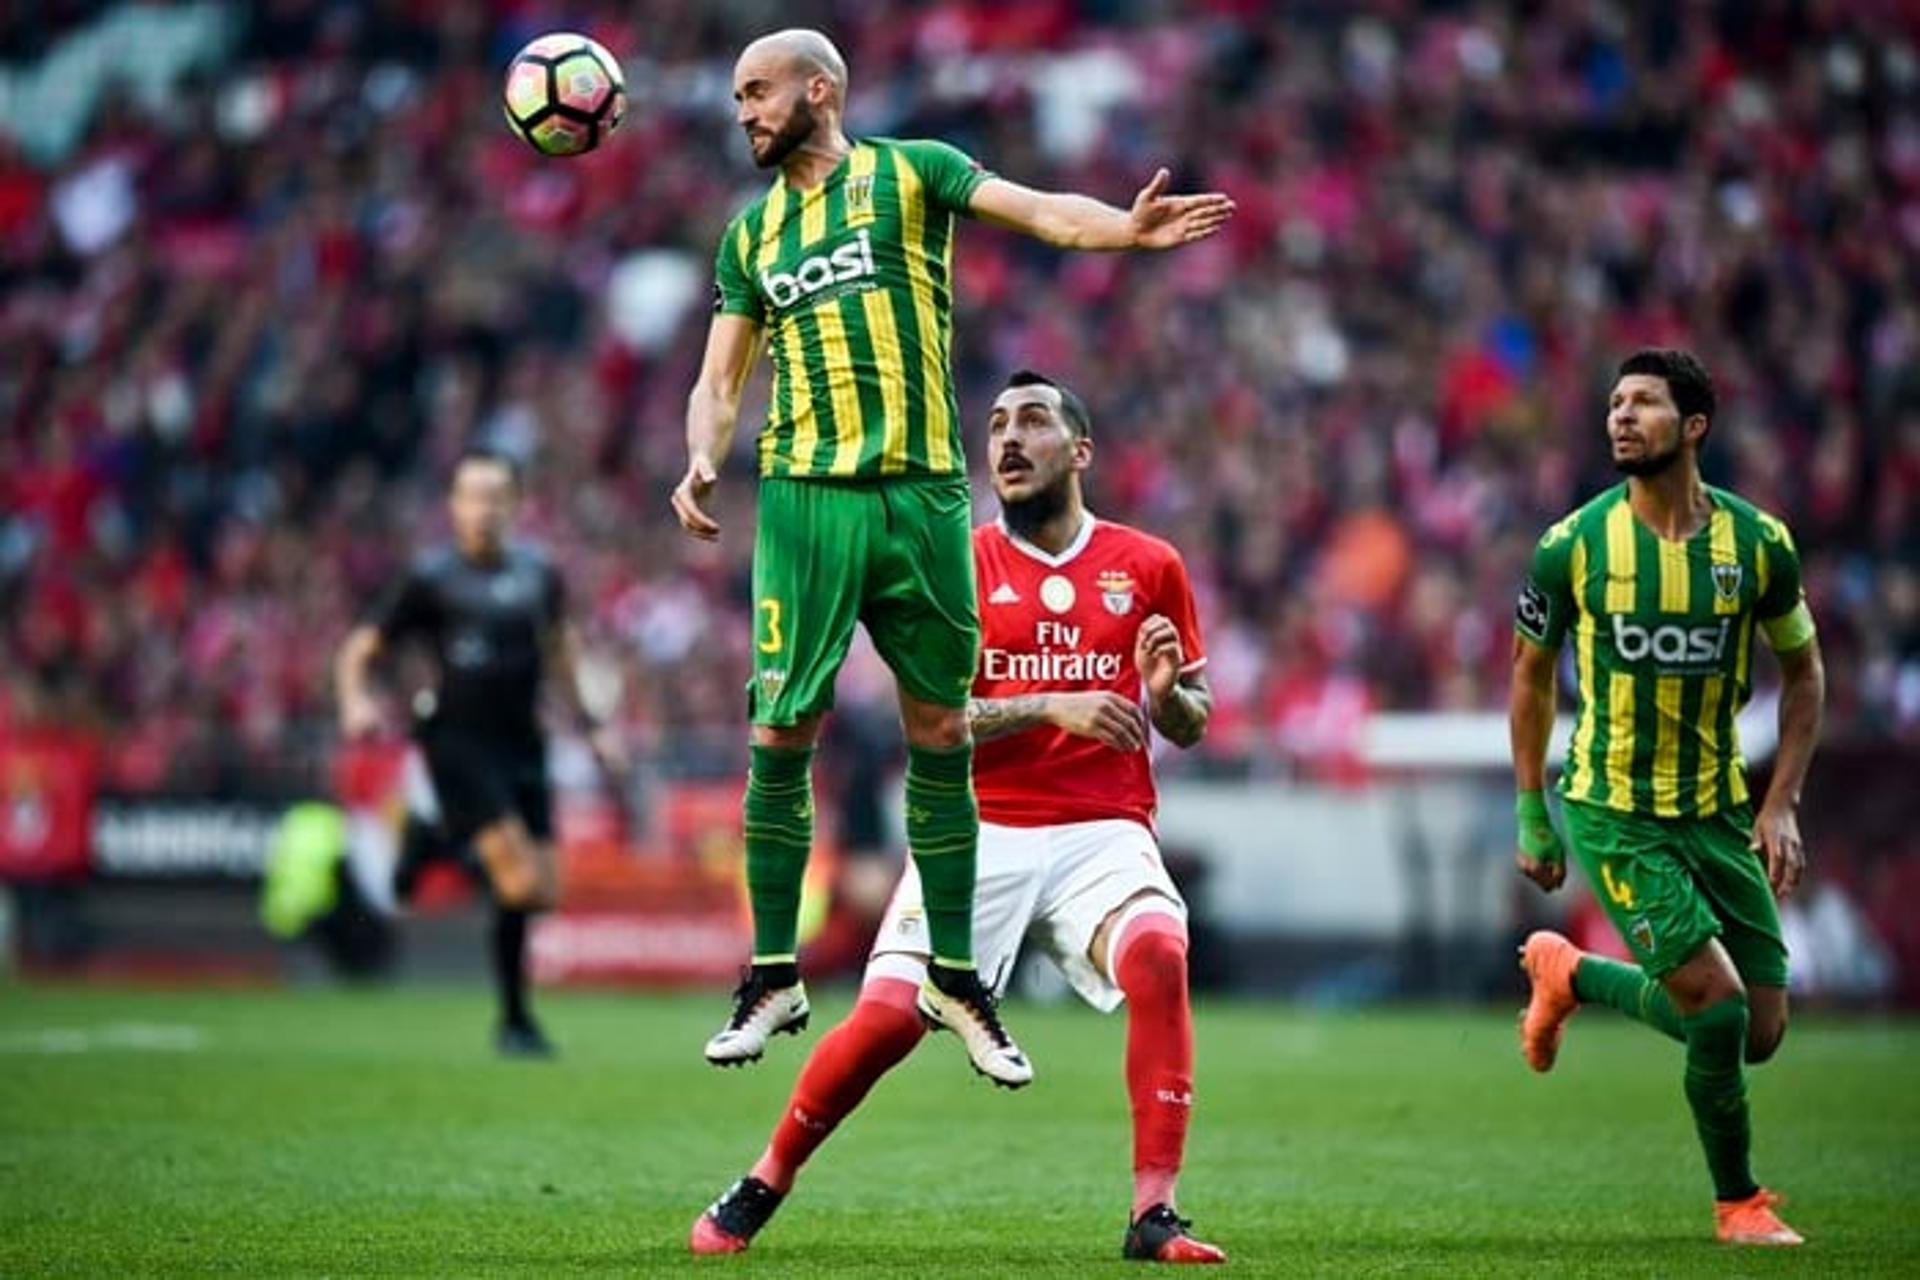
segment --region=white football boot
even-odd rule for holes
[[[804,983],[778,988],[768,986],[757,971],[749,971],[733,994],[734,1009],[726,1025],[706,1043],[704,1052],[707,1062],[717,1066],[740,1066],[757,1061],[762,1057],[770,1037],[777,1034],[797,1034],[807,1027],[811,1014]]]
[[[1017,1089],[1032,1083],[1033,1067],[999,1021],[996,998],[981,982],[976,972],[932,964],[917,996],[917,1010],[932,1027],[950,1029],[959,1037],[976,1071],[1003,1088]]]

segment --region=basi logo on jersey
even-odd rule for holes
[[[763,271],[760,277],[761,288],[778,308],[788,308],[805,299],[814,299],[831,290],[837,291],[877,276],[869,231],[862,230],[851,240],[836,247],[829,252],[806,257],[792,273]]]
[[[1724,657],[1733,618],[1722,618],[1718,624],[1692,627],[1669,624],[1651,628],[1629,621],[1623,614],[1610,614],[1615,651],[1626,662],[1640,662],[1650,657],[1663,664],[1708,664],[1720,662]]]
[[[1096,582],[1102,596],[1102,602],[1108,612],[1117,616],[1124,616],[1132,609],[1134,590],[1134,582],[1130,575],[1120,570],[1105,570],[1097,576]]]

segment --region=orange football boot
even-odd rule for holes
[[[1547,1072],[1554,1067],[1565,1023],[1580,1006],[1573,987],[1573,976],[1583,952],[1564,936],[1543,929],[1528,936],[1521,950],[1521,966],[1529,977],[1531,992],[1529,1003],[1521,1015],[1519,1029],[1522,1055],[1535,1072]]]
[[[1768,1246],[1796,1246],[1804,1243],[1804,1238],[1781,1220],[1772,1210],[1784,1201],[1781,1196],[1762,1188],[1746,1199],[1737,1201],[1715,1201],[1716,1239],[1727,1244]]]

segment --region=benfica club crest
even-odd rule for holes
[[[1130,575],[1121,570],[1108,570],[1100,573],[1096,581],[1102,597],[1103,604],[1109,613],[1122,617],[1132,610],[1134,582]]]
[[[1731,601],[1737,599],[1743,575],[1742,566],[1737,563],[1714,563],[1710,569],[1717,594],[1723,599]]]

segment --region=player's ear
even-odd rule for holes
[[[1074,437],[1071,460],[1071,467],[1075,472],[1086,471],[1090,466],[1093,458],[1094,444],[1090,437],[1081,435]]]
[[[1711,429],[1710,421],[1705,414],[1695,414],[1682,421],[1682,438],[1697,448],[1703,445]]]

